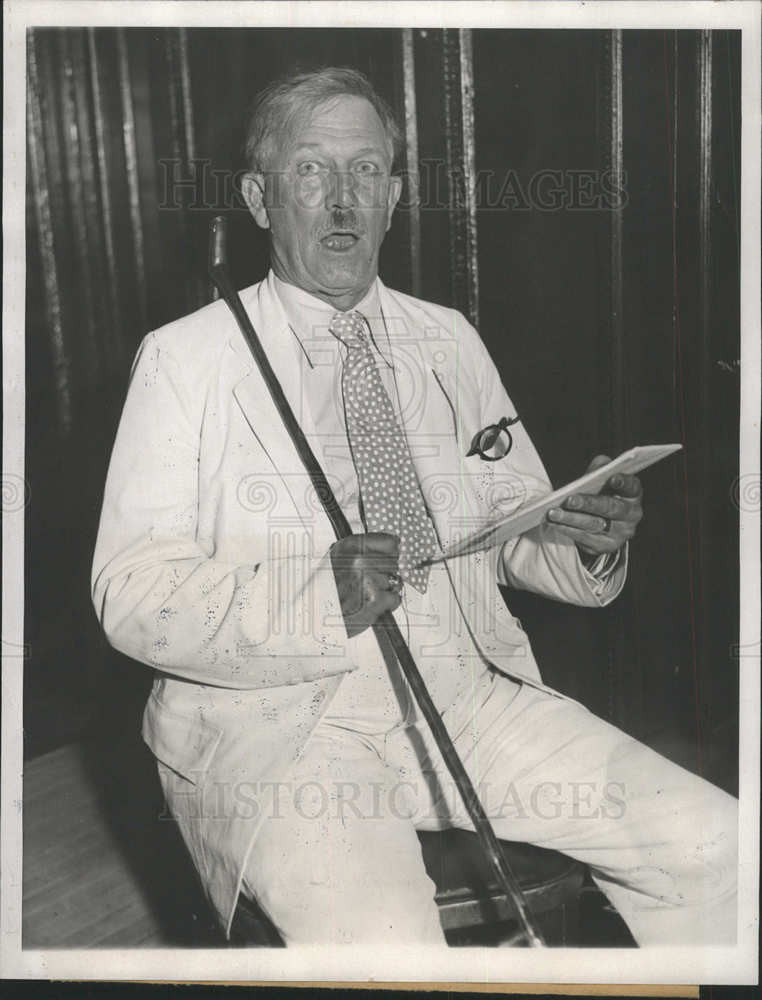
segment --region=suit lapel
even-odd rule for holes
[[[306,472],[298,452],[284,426],[280,414],[271,397],[258,367],[237,325],[229,341],[229,348],[236,358],[236,367],[246,373],[233,385],[233,394],[253,434],[260,444],[304,524],[311,529],[318,525],[326,534],[325,545],[334,539],[329,521],[307,485]],[[241,299],[284,393],[321,467],[326,471],[324,454],[303,390],[303,379],[307,373],[307,363],[290,328],[279,301],[266,280],[241,292]],[[316,537],[314,541],[316,547],[321,540]]]
[[[321,464],[323,459],[319,441],[303,389],[306,361],[290,329],[281,305],[266,280],[241,292],[241,299],[261,342],[268,359],[297,420]],[[284,429],[282,419],[270,396],[261,374],[240,331],[236,328],[228,344],[249,371],[233,388],[234,395],[255,435],[268,453],[286,461],[288,472],[303,471],[303,466],[296,450]]]

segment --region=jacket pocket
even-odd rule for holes
[[[189,717],[167,710],[155,696],[151,695],[144,711],[142,730],[143,739],[159,761],[196,786],[202,783],[222,737],[222,730],[212,725],[199,716]]]

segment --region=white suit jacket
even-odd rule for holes
[[[261,818],[264,784],[281,778],[326,708],[346,672],[357,668],[343,626],[327,552],[335,538],[228,307],[220,300],[147,336],[138,351],[110,464],[93,567],[92,592],[95,609],[112,646],[158,671],[144,717],[143,736],[158,760],[165,793],[222,926],[229,930],[246,858]],[[422,399],[406,416],[406,429],[421,487],[443,544],[459,526],[467,530],[550,489],[546,473],[521,423],[511,427],[515,445],[506,457],[493,463],[465,455],[476,431],[516,412],[477,333],[459,313],[379,286],[380,304],[394,331],[391,351],[408,365],[412,356],[420,366]],[[526,635],[508,611],[496,585],[496,551],[453,561],[453,585],[478,651],[500,670],[542,687]],[[548,526],[521,537],[505,555],[507,582],[563,601],[586,605],[606,604],[622,588],[623,565],[600,598],[572,543]],[[270,278],[240,293],[283,388],[327,474],[331,471],[300,393],[298,350]]]

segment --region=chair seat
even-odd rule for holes
[[[512,901],[497,885],[475,834],[461,830],[419,833],[426,870],[437,887],[436,899],[443,928],[447,931],[489,923],[515,919],[516,911]],[[501,841],[501,847],[533,913],[541,915],[576,900],[583,885],[586,870],[584,865],[565,855],[520,842]]]

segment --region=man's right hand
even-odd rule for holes
[[[401,582],[399,576],[399,537],[388,533],[377,532],[349,536],[338,541],[330,549],[331,559],[347,633],[350,638],[362,632],[374,623],[382,613],[395,610],[401,603]]]

